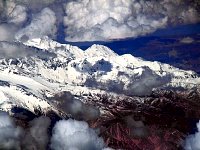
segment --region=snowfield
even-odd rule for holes
[[[200,79],[196,73],[192,71],[187,71],[176,68],[172,66],[155,61],[154,62],[146,61],[128,54],[122,55],[120,56],[107,47],[100,45],[94,45],[84,51],[75,46],[73,46],[66,44],[61,44],[46,37],[39,39],[33,39],[22,44],[28,49],[34,50],[37,55],[32,54],[25,57],[11,58],[4,58],[0,59],[0,109],[4,110],[8,110],[13,106],[21,106],[27,108],[34,113],[34,109],[40,109],[44,111],[51,109],[51,105],[48,100],[51,97],[55,94],[62,91],[70,91],[75,95],[79,95],[91,93],[105,93],[107,92],[115,94],[122,94],[130,96],[136,95],[139,96],[149,95],[155,89],[183,89],[200,88]]]

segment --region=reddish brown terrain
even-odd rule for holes
[[[128,99],[124,97],[124,99],[119,97],[119,101],[115,103],[110,103],[108,96],[103,96],[98,100],[98,104],[106,113],[96,120],[91,123],[91,126],[94,127],[100,128],[100,134],[104,139],[109,147],[116,149],[139,150],[172,150],[183,149],[184,140],[188,134],[194,131],[197,122],[200,118],[200,96],[198,91],[188,92],[181,92],[163,91],[158,93],[153,93],[150,97],[141,98],[137,97],[129,98]],[[138,103],[138,99],[144,101],[144,103]]]
[[[93,129],[99,128],[99,136],[103,137],[106,144],[110,147],[114,149],[137,150],[179,150],[183,149],[185,139],[187,135],[195,132],[196,124],[200,118],[200,92],[197,90],[190,91],[156,91],[150,96],[140,97],[115,96],[96,94],[98,95],[83,95],[83,102],[87,105],[92,105],[98,107],[102,114],[96,119],[90,120],[86,120]],[[49,136],[51,136],[52,129],[56,121],[64,118],[66,119],[70,116],[58,115],[54,112],[50,112],[46,114],[40,114],[40,110],[36,115],[23,109],[16,108],[13,109],[14,115],[17,125],[18,125],[24,128],[28,128],[28,122],[32,119],[38,116],[45,115],[51,119],[51,125],[49,129]]]

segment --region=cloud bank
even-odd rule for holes
[[[199,150],[200,148],[200,120],[197,124],[197,129],[198,129],[197,133],[196,133],[193,135],[189,135],[186,139],[185,146],[185,150]]]
[[[101,0],[43,0],[7,0],[9,1],[0,0],[0,40],[11,41],[15,36],[18,40],[24,36],[30,38],[41,37],[47,35],[53,37],[59,34],[64,34],[62,29],[60,29],[64,22],[65,30],[65,41],[104,41],[116,39],[122,39],[130,37],[135,37],[142,36],[155,31],[160,28],[164,28],[170,25],[182,24],[195,23],[200,21],[198,5],[196,0],[192,0],[191,3],[186,0],[181,1],[179,0],[152,0],[148,1],[142,0]],[[12,26],[12,31],[8,29]],[[10,27],[6,28],[7,24]]]
[[[90,128],[89,127],[87,123],[82,121],[77,121],[70,119],[68,120],[64,120],[57,122],[53,130],[53,135],[51,139],[51,148],[54,150],[64,150],[62,149],[69,150],[102,150],[105,146],[103,139],[99,137],[98,136],[94,130]]]
[[[64,18],[64,23],[66,27],[66,41],[97,41],[117,39],[121,39],[129,37],[135,37],[147,34],[153,32],[159,28],[163,28],[170,24],[178,24],[180,23],[185,24],[190,23],[194,23],[199,21],[199,17],[198,13],[194,7],[187,5],[185,1],[175,0],[160,0],[159,2],[155,0],[150,1],[124,0],[78,0],[67,3],[65,8],[66,14]]]

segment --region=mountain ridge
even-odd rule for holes
[[[172,88],[177,89],[187,89],[198,88],[200,85],[200,79],[196,73],[192,71],[186,71],[164,64],[157,62],[152,62],[137,58],[129,54],[122,55],[120,56],[107,47],[100,45],[94,45],[84,51],[75,46],[72,46],[68,44],[61,44],[46,37],[39,39],[34,39],[21,43],[29,50],[37,48],[37,52],[44,52],[39,55],[32,55],[24,57],[0,59],[0,92],[3,98],[1,99],[0,106],[1,110],[8,110],[13,106],[18,105],[26,108],[33,112],[35,108],[38,108],[45,111],[52,109],[52,107],[48,99],[57,93],[64,91],[69,91],[76,95],[95,93],[110,93],[116,95],[120,94],[130,96],[143,96],[151,94],[152,90],[157,89],[168,89]],[[54,55],[49,55],[45,57],[45,54],[51,53]]]

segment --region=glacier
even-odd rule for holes
[[[93,45],[85,51],[75,46],[67,44],[61,44],[46,37],[38,39],[32,39],[22,43],[18,42],[12,43],[15,47],[21,45],[28,51],[28,55],[20,55],[20,51],[16,57],[0,58],[0,109],[9,112],[10,109],[15,106],[22,107],[27,109],[34,113],[36,109],[42,110],[44,113],[50,110],[57,110],[52,105],[49,99],[57,93],[64,91],[69,91],[74,95],[80,96],[91,93],[109,93],[113,95],[138,96],[143,96],[150,95],[153,90],[162,89],[173,89],[184,90],[198,88],[200,87],[200,78],[195,72],[182,70],[166,64],[155,61],[153,62],[144,60],[133,56],[129,54],[119,55],[117,54],[109,48],[102,45]],[[0,43],[4,45],[8,43],[2,42]]]

